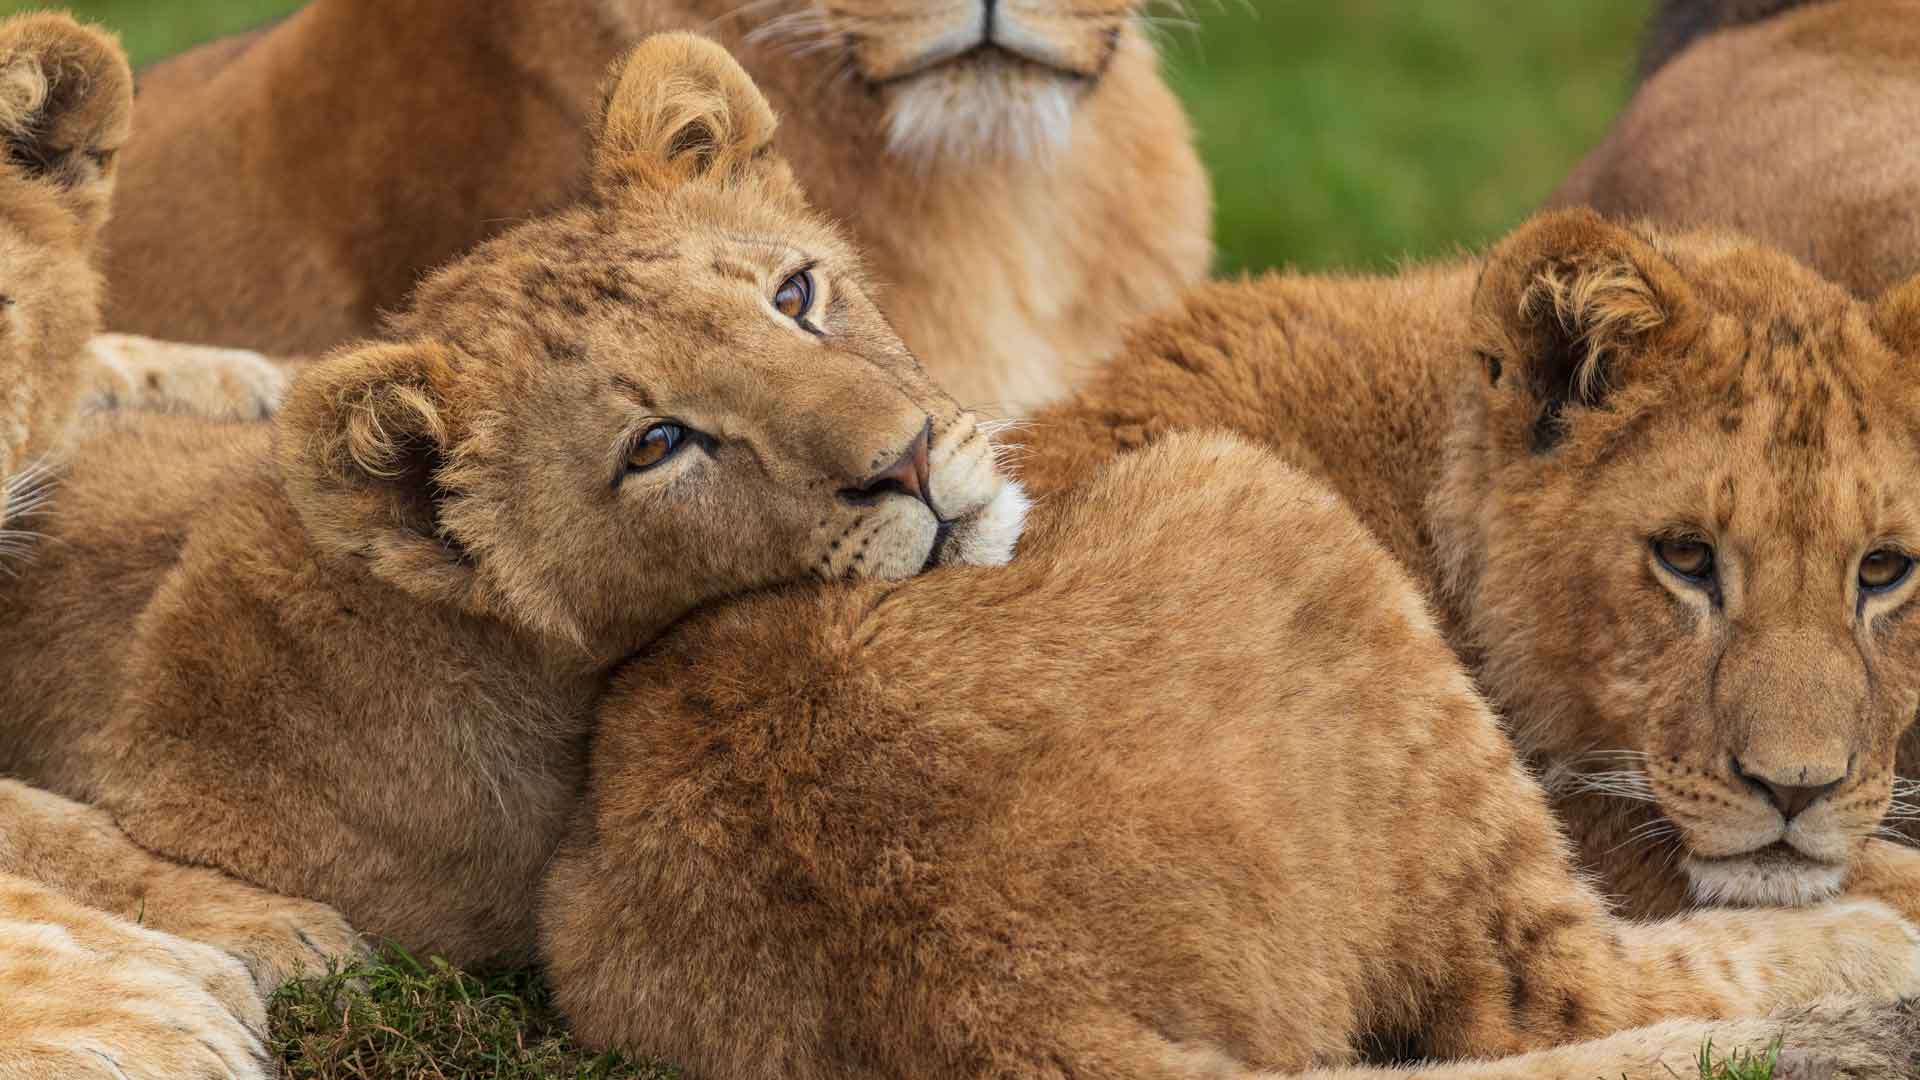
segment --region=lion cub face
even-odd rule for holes
[[[1019,3],[988,0],[822,0],[767,20],[753,37],[800,49],[844,49],[850,69],[886,100],[889,143],[896,152],[911,157],[965,157],[991,152],[1027,157],[1063,150],[1070,135],[1079,98],[1096,87],[1120,51],[1149,48],[1135,24],[1142,4],[1121,0],[1041,0]]]
[[[32,14],[0,21],[0,139],[6,147],[0,170],[0,346],[0,566],[23,552],[31,540],[31,520],[47,493],[51,477],[50,455],[67,432],[79,399],[82,348],[99,320],[99,280],[92,263],[112,188],[111,157],[128,136],[132,82],[125,58],[111,36],[61,16]]]
[[[464,606],[585,647],[594,657],[618,657],[705,601],[774,583],[854,577],[902,578],[936,565],[1008,560],[1026,510],[1020,490],[1000,475],[987,433],[930,382],[870,300],[859,261],[837,233],[808,209],[785,164],[767,151],[775,120],[755,87],[718,45],[686,34],[650,38],[627,61],[602,123],[588,203],[505,235],[428,281],[394,329],[405,342],[333,357],[302,379],[285,410],[282,462],[312,533],[325,544],[371,560],[375,572],[418,594]]]
[[[1910,285],[1869,306],[1782,255],[1725,237],[1646,235],[1615,228],[1584,212],[1550,217],[1512,239],[1488,262],[1478,302],[1487,368],[1484,439],[1491,504],[1480,507],[1480,589],[1474,626],[1492,690],[1537,725],[1517,733],[1529,748],[1575,770],[1574,787],[1657,803],[1671,840],[1702,900],[1803,904],[1836,891],[1859,841],[1875,831],[1889,805],[1896,742],[1920,707],[1920,582],[1913,570],[1920,547],[1920,389],[1920,285]]]

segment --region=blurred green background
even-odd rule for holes
[[[1444,254],[1497,237],[1533,209],[1604,129],[1628,93],[1639,31],[1650,0],[1186,0],[1184,15],[1160,4],[1153,15],[1177,87],[1191,108],[1216,185],[1221,271],[1288,265],[1301,269],[1383,269],[1404,256]],[[259,24],[301,6],[298,0],[69,0],[69,9],[119,29],[137,64],[145,64],[199,41]],[[0,1],[4,13],[48,6],[45,2]]]

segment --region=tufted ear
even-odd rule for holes
[[[1645,240],[1583,208],[1541,215],[1522,225],[1495,248],[1486,261],[1474,300],[1475,333],[1493,386],[1510,387],[1530,398],[1534,450],[1545,452],[1559,442],[1567,408],[1600,408],[1635,359],[1662,348],[1683,347],[1700,326],[1692,291],[1674,266]]]
[[[1920,275],[1915,275],[1888,288],[1873,304],[1872,320],[1877,332],[1900,353],[1908,355],[1920,354]]]
[[[454,438],[447,401],[454,371],[447,347],[431,343],[374,346],[334,355],[307,367],[296,379],[276,421],[278,462],[289,494],[314,542],[325,550],[367,559],[378,575],[424,598],[458,602],[470,591],[472,575],[465,551],[443,525],[442,511],[452,492],[445,484]]]
[[[731,181],[752,173],[767,155],[777,123],[773,111],[749,76],[720,44],[690,33],[668,33],[649,37],[616,63],[597,133],[594,161],[595,187],[605,196],[638,186],[662,192],[706,176]]]
[[[0,141],[4,142],[6,162],[18,176],[50,185],[90,229],[105,222],[112,192],[114,156],[129,138],[133,79],[125,54],[113,34],[58,14],[34,14],[0,21]]]

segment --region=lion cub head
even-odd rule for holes
[[[100,280],[93,263],[113,188],[112,157],[129,135],[132,80],[127,61],[113,37],[61,15],[18,16],[0,22],[0,274],[0,567],[32,538],[26,527],[48,490],[50,454],[67,432],[80,399],[83,346],[99,322]]]
[[[784,162],[768,149],[776,120],[755,86],[720,46],[692,35],[662,35],[642,43],[625,63],[599,123],[590,196],[582,205],[513,230],[431,278],[393,327],[397,342],[334,355],[301,377],[282,414],[282,473],[313,538],[406,590],[577,644],[602,660],[624,653],[703,601],[793,579],[904,578],[936,565],[1009,560],[1027,505],[1018,487],[1000,476],[988,433],[931,382],[875,307],[859,260],[838,232],[810,210]]]
[[[807,52],[842,51],[847,70],[868,84],[885,103],[888,141],[895,152],[910,157],[939,158],[1001,152],[1027,158],[1063,149],[1071,135],[1078,98],[1098,86],[1117,57],[1132,52],[1150,64],[1151,48],[1138,27],[1142,0],[1041,0],[1011,4],[994,0],[812,0],[762,23],[752,38]]]
[[[1701,900],[1799,904],[1834,893],[1858,844],[1875,830],[1889,806],[1896,742],[1920,707],[1920,488],[1920,281],[1865,304],[1782,254],[1730,237],[1619,228],[1581,210],[1542,217],[1499,247],[1486,265],[1475,303],[1483,364],[1478,423],[1463,427],[1444,505],[1488,688],[1526,722],[1516,737],[1584,789],[1655,802],[1665,819],[1641,840],[1669,835]]]

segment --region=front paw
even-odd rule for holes
[[[342,916],[330,906],[259,890],[206,870],[183,867],[171,870],[147,889],[145,923],[157,929],[222,949],[243,962],[261,993],[270,994],[288,981],[324,975],[349,967],[369,954],[364,942]]]
[[[96,363],[98,379],[92,405],[99,410],[130,409],[198,416],[211,419],[248,421],[268,418],[276,411],[290,381],[287,372],[258,352],[162,341],[133,335],[107,333],[94,336],[87,347]]]
[[[0,1010],[0,1076],[27,1078],[111,1077],[126,1080],[232,1077],[263,1080],[276,1072],[264,1042],[267,1023],[263,997],[240,962],[216,948],[156,932],[13,879],[0,879],[0,980],[6,1007]]]

